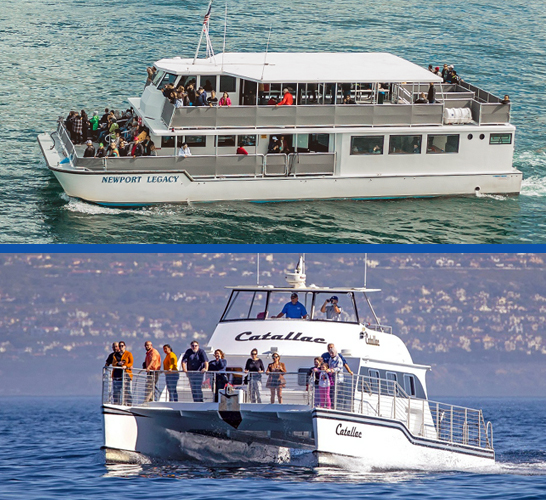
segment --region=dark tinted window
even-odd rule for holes
[[[235,141],[236,139],[234,135],[223,135],[217,137],[217,146],[220,147],[234,147],[236,143]]]
[[[459,135],[428,135],[427,142],[427,154],[457,153],[459,149]]]
[[[405,136],[391,136],[389,144],[389,154],[421,154],[421,145],[422,137],[421,135],[415,136]]]
[[[185,141],[189,147],[206,147],[206,136],[185,136]]]
[[[379,154],[383,154],[384,136],[369,136],[367,137],[351,137],[351,155],[362,155]]]
[[[221,76],[220,77],[220,92],[235,92],[236,88],[236,78],[231,76],[223,75]]]

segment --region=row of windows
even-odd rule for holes
[[[459,153],[459,148],[460,136],[457,134],[429,134],[427,137],[426,154],[440,154]],[[389,139],[388,154],[421,154],[422,144],[422,135],[391,135]],[[353,136],[351,139],[351,155],[382,155],[384,151],[384,136]],[[512,144],[512,134],[508,133],[490,133],[490,144]],[[481,139],[486,138],[483,133]],[[471,135],[467,139],[472,139]]]
[[[236,88],[236,78],[228,75],[207,75],[203,76],[193,75],[184,75],[180,76],[175,74],[167,73],[163,71],[158,71],[155,76],[152,84],[161,90],[167,85],[172,83],[175,87],[182,86],[186,87],[189,83],[193,83],[196,89],[200,86],[204,87],[209,92],[212,90],[216,90],[220,92],[235,92]]]
[[[215,140],[215,146],[220,147],[233,147],[241,144],[244,146],[256,146],[257,137],[254,135],[243,135],[239,136],[233,135],[222,135],[210,137]],[[184,142],[191,148],[207,147],[207,136],[196,136],[188,135],[186,136],[178,136],[178,146],[181,146]],[[171,147],[175,147],[175,140],[174,136],[163,136],[162,139],[161,145],[166,148]]]

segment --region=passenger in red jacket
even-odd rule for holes
[[[283,88],[283,97],[282,101],[276,104],[276,106],[287,105],[293,105],[293,97],[292,95],[286,87],[284,90]]]

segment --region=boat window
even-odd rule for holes
[[[175,137],[173,136],[162,136],[161,139],[161,147],[164,148],[174,148],[175,146]]]
[[[238,144],[242,144],[242,146],[256,146],[256,141],[257,143],[256,136],[254,135],[241,135],[243,136],[238,136]]]
[[[356,83],[355,86],[354,100],[358,103],[371,103],[373,100],[373,85],[370,83]]]
[[[163,78],[165,74],[165,71],[161,70],[157,72],[154,77],[152,83],[155,86],[159,85],[158,84]]]
[[[206,147],[206,136],[185,136],[185,141],[190,148],[192,147],[196,148],[197,147]]]
[[[490,144],[511,144],[512,142],[512,134],[508,133],[491,133],[490,136]]]
[[[376,394],[379,392],[379,385],[380,373],[378,370],[372,369],[368,369],[368,374],[370,378],[371,388],[372,392]]]
[[[335,321],[353,323],[357,323],[358,322],[353,300],[353,296],[351,293],[329,292],[317,292],[315,299],[315,310],[312,320]],[[334,302],[337,307],[336,309],[334,306]],[[337,311],[339,309],[339,314]]]
[[[455,135],[428,135],[427,140],[427,154],[457,153],[458,153],[459,149],[459,134]]]
[[[353,136],[351,139],[351,155],[372,155],[376,154],[379,155],[383,154],[384,140],[384,136],[362,136],[364,137]]]
[[[236,143],[236,136],[232,135],[223,135],[217,137],[217,146],[220,147],[234,147]]]
[[[310,83],[306,84],[301,82],[298,86],[298,104],[317,104],[317,98],[318,84],[314,83]]]
[[[235,92],[236,90],[236,78],[231,76],[225,75],[221,75],[220,78],[220,91],[221,93],[226,92]]]
[[[234,291],[231,297],[225,312],[221,320],[222,321],[247,320],[265,319],[266,315],[266,303],[267,293],[259,291]]]
[[[272,317],[278,315],[283,309],[285,305],[291,302],[291,294],[294,292],[271,292],[269,300],[268,313],[268,317]],[[311,293],[293,290],[298,294],[298,302],[303,304],[308,314],[310,314],[312,297]]]
[[[207,75],[205,76],[201,76],[200,79],[200,86],[202,86],[207,93],[209,93],[213,90],[216,90],[217,75]]]
[[[309,135],[307,134],[301,134],[297,135],[297,152],[309,152]]]
[[[197,76],[193,75],[183,75],[180,80],[178,84],[180,87],[180,85],[186,87],[188,84],[193,83],[195,89],[197,90],[196,85],[197,80]]]
[[[386,372],[387,384],[387,393],[391,395],[395,394],[397,383],[397,373],[388,371]]]
[[[421,154],[421,144],[422,136],[420,135],[412,136],[406,135],[401,136],[390,136],[389,149],[389,154]]]
[[[174,83],[178,77],[178,75],[169,73],[165,73],[163,77],[158,85],[158,89],[164,89],[166,85],[170,84],[174,84]]]
[[[309,134],[309,139],[308,143],[309,151],[314,152],[328,152],[329,148],[329,138],[330,140],[329,134]]]
[[[404,389],[406,393],[410,396],[415,396],[416,394],[415,379],[414,375],[404,374],[403,379],[404,377]]]

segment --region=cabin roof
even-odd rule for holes
[[[234,290],[257,291],[261,291],[265,292],[269,291],[282,292],[294,292],[298,293],[315,292],[313,293],[321,292],[334,293],[336,292],[340,293],[357,292],[361,293],[378,292],[382,290],[378,289],[371,289],[362,287],[334,287],[312,286],[314,285],[303,287],[276,287],[269,285],[259,286],[261,285],[255,285],[245,286],[240,285],[236,286],[226,286],[225,288]]]
[[[218,54],[214,58],[198,59],[193,65],[193,58],[187,59],[182,58],[162,59],[155,63],[156,68],[172,73],[193,75],[226,74],[258,82],[281,83],[335,83],[346,83],[441,82],[441,78],[418,65],[389,53],[330,53],[316,52],[314,53],[231,53]]]

